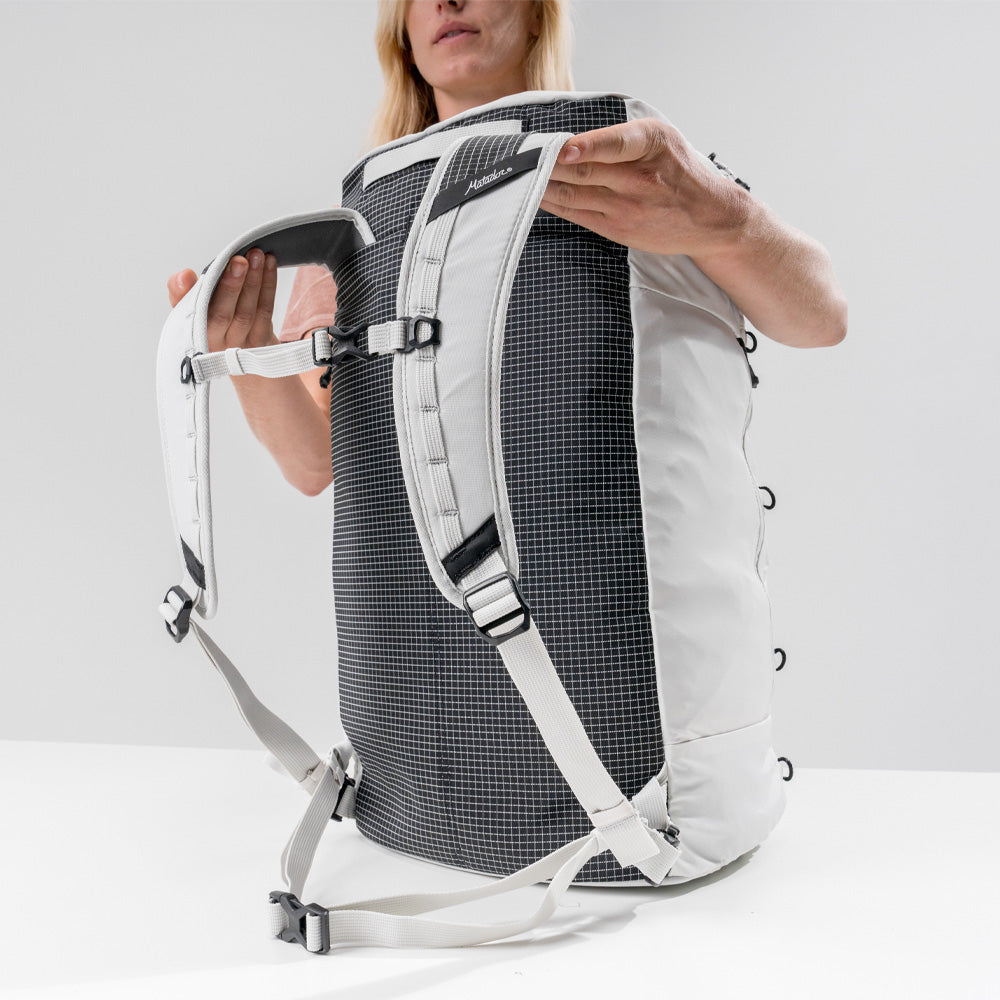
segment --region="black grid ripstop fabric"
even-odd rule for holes
[[[516,153],[524,139],[524,135],[485,135],[470,138],[464,141],[444,171],[440,186],[442,190],[461,179],[477,177],[494,163]]]
[[[591,830],[591,824],[555,766],[497,651],[478,637],[466,615],[443,598],[430,577],[410,512],[399,457],[393,414],[391,355],[367,361],[353,360],[334,371],[331,408],[335,511],[333,557],[342,722],[365,767],[357,798],[357,823],[363,834],[382,845],[442,864],[506,875]],[[506,325],[501,390],[502,448],[521,567],[519,581],[557,670],[604,764],[628,797],[658,772],[663,764],[632,412],[632,338],[627,250],[555,216],[538,213],[515,276]],[[435,163],[428,160],[361,188],[362,163],[344,181],[343,204],[364,214],[378,240],[338,266],[338,325],[345,328],[393,319],[400,262],[408,230]],[[626,120],[621,99],[601,98],[500,109],[462,121],[521,118],[524,130],[580,132]],[[522,136],[469,139],[455,171],[474,171],[517,150]],[[606,852],[584,866],[577,881],[618,881],[638,878]],[[441,330],[442,348],[461,331]]]

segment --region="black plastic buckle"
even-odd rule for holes
[[[175,593],[182,599],[182,605],[174,624],[177,632],[173,631],[169,622],[164,622],[167,632],[175,642],[180,643],[188,632],[191,613],[193,606],[193,599],[179,586],[172,586],[165,594],[162,603],[169,603],[168,599],[171,593]]]
[[[440,343],[440,319],[419,315],[406,318],[407,326],[407,342],[403,352],[408,353],[416,349]],[[423,340],[419,339],[417,327],[421,323],[428,324],[431,328],[430,336]]]
[[[307,941],[306,918],[308,914],[320,917],[320,948],[313,954],[324,954],[330,951],[329,910],[317,904],[303,904],[293,893],[280,891],[271,891],[269,898],[281,906],[287,917],[287,925],[278,936],[285,942],[298,943],[308,951]]]
[[[339,790],[333,811],[331,815],[331,820],[339,822],[344,818],[337,813],[348,787],[356,787],[356,780],[346,775]]]
[[[320,384],[323,389],[328,388],[332,379],[333,368],[342,364],[352,357],[367,360],[371,356],[357,347],[356,338],[359,333],[367,329],[366,324],[346,331],[334,326],[322,328],[332,340],[329,358],[317,358],[315,330],[312,335],[312,355],[314,364],[318,367],[326,366],[326,371],[320,378]]]
[[[194,381],[194,374],[192,361],[194,357],[201,356],[203,352],[199,351],[190,356],[185,355],[182,359],[180,367],[180,380],[182,384],[188,384]]]
[[[510,573],[505,573],[493,577],[474,587],[463,595],[463,603],[477,631],[487,642],[496,647],[512,637],[527,632],[531,625],[530,611],[517,585],[516,581]],[[482,626],[477,623],[472,609],[469,604],[469,597],[503,580],[509,581],[520,607]],[[495,637],[487,631],[512,620],[522,616],[522,621],[513,629]]]

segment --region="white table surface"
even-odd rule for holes
[[[262,766],[261,752],[0,741],[0,888],[0,997],[126,998],[340,998],[568,996],[577,988],[590,997],[804,998],[1000,998],[1000,774],[796,770],[786,814],[773,836],[749,858],[700,883],[668,888],[572,888],[549,924],[525,938],[473,948],[423,951],[353,948],[316,956],[267,936],[263,900],[280,885],[278,858],[307,798],[293,784]],[[482,878],[397,856],[366,841],[349,822],[330,825],[304,896],[328,904],[370,895],[476,885]],[[488,910],[480,904],[451,912],[480,920],[506,919],[533,908],[542,889],[531,887]]]

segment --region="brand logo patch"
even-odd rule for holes
[[[427,221],[431,221],[448,211],[467,201],[499,186],[519,175],[536,168],[541,152],[540,147],[513,155],[490,165],[484,173],[463,177],[439,191],[432,204]]]
[[[483,177],[475,180],[470,181],[465,193],[467,195],[473,192],[478,191],[488,184],[491,184],[512,173],[512,167],[507,167],[503,169],[497,169]]]

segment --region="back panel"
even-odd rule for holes
[[[357,822],[364,835],[385,846],[445,864],[496,874],[511,873],[591,829],[591,824],[555,767],[497,652],[478,637],[465,614],[448,603],[430,579],[411,516],[398,455],[392,397],[392,357],[350,362],[335,371],[331,407],[335,511],[333,559],[342,722],[366,769],[357,799]],[[632,409],[633,350],[627,249],[566,221],[540,212],[534,222],[515,278],[506,325],[501,392],[501,431],[507,483],[521,566],[520,583],[552,658],[602,761],[627,796],[633,795],[663,764]],[[394,319],[400,257],[434,162],[415,163],[363,186],[364,160],[345,178],[343,203],[366,217],[378,241],[337,266],[338,325],[346,328]],[[462,126],[486,120],[521,120],[525,131],[585,131],[627,120],[621,98],[600,97],[497,108],[461,119]],[[578,881],[614,881],[639,877],[606,853],[587,863]],[[485,142],[477,145],[485,168],[506,144]],[[462,332],[441,330],[442,342]]]

